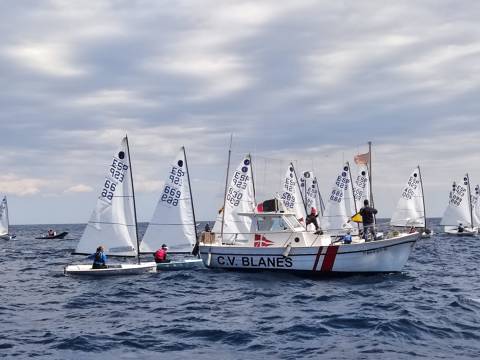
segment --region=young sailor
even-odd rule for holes
[[[169,258],[168,260],[167,257],[167,253],[168,247],[165,245],[167,244],[162,244],[161,248],[157,250],[154,254],[154,258],[156,263],[161,263],[170,262]]]
[[[104,252],[103,246],[99,246],[94,254],[88,256],[88,259],[93,259],[94,261],[92,267],[92,269],[98,269],[107,268],[106,262],[107,258]]]
[[[342,239],[344,244],[350,244],[352,243],[352,239],[351,230],[349,229],[347,229],[347,231],[345,235],[344,234]]]
[[[319,226],[318,221],[317,219],[318,215],[316,208],[312,207],[311,209],[311,213],[306,217],[306,223],[307,229],[309,224],[313,224],[315,227],[316,233],[320,234],[321,230]]]
[[[463,233],[464,231],[464,227],[462,223],[459,223],[457,230],[458,233]]]
[[[365,240],[365,241],[369,241],[368,238],[369,231],[372,235],[372,240],[376,240],[376,235],[374,223],[374,216],[378,211],[372,207],[369,206],[369,202],[368,200],[364,200],[364,205],[365,206],[360,209],[359,213],[362,217],[363,231],[363,236]]]

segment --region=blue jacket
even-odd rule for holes
[[[343,241],[348,244],[352,242],[352,235],[350,234],[345,234],[343,237]]]
[[[97,253],[97,252],[93,254],[89,256],[88,255],[88,259],[92,259],[94,260],[94,264],[101,265],[105,265],[107,260],[107,256],[103,253],[105,252],[101,252]]]

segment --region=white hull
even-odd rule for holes
[[[140,274],[150,272],[156,272],[157,268],[157,264],[154,262],[147,262],[149,263],[133,264],[119,264],[111,265],[107,268],[97,269],[92,269],[92,264],[69,265],[64,268],[64,274],[67,275],[108,276],[119,275],[129,275]]]
[[[478,232],[476,229],[472,230],[465,230],[462,232],[458,232],[458,230],[454,229],[450,229],[452,230],[446,230],[445,232],[446,234],[458,236],[463,237],[470,237],[475,236],[479,233]]]
[[[0,239],[5,240],[11,240],[15,238],[17,236],[9,234],[3,234],[5,235],[0,235]]]
[[[167,263],[158,263],[156,264],[157,268],[158,271],[177,270],[181,270],[199,268],[203,267],[203,263],[202,259],[185,259],[181,260],[177,260],[171,261]]]
[[[312,274],[396,272],[401,271],[408,259],[414,245],[420,236],[419,232],[411,234],[401,234],[397,237],[378,241],[326,246],[293,246],[285,257],[286,247],[246,247],[231,245],[214,245],[200,244],[200,253],[205,266],[210,268],[241,269],[307,272]]]

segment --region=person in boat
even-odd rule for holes
[[[93,259],[94,261],[92,267],[92,269],[99,269],[106,268],[108,267],[106,263],[107,260],[107,256],[105,255],[103,246],[99,246],[96,250],[96,252],[88,257],[88,259]]]
[[[415,233],[417,231],[415,227],[416,226],[411,226],[409,230],[409,233]]]
[[[309,215],[307,215],[306,220],[306,226],[308,229],[308,225],[313,224],[315,227],[315,234],[321,234],[322,232],[318,223],[318,215],[317,211],[315,207],[312,207]]]
[[[211,229],[208,223],[207,223],[204,228],[204,231],[207,232],[211,232]]]
[[[343,235],[342,239],[344,244],[350,244],[352,243],[352,239],[351,230],[349,229],[347,229],[347,231],[345,235]]]
[[[167,254],[168,248],[166,244],[162,244],[161,248],[157,250],[154,254],[154,259],[156,263],[167,263],[171,261],[167,258]]]
[[[364,205],[365,206],[360,209],[359,213],[362,217],[363,233],[363,237],[367,242],[368,240],[368,234],[371,233],[372,235],[372,240],[375,240],[376,238],[375,226],[374,221],[374,216],[378,211],[374,208],[369,206],[369,202],[366,198],[364,201]]]
[[[55,231],[54,233],[53,229],[49,229],[47,235],[48,237],[52,237],[55,236]]]
[[[459,223],[457,230],[458,233],[463,233],[465,229],[462,223]]]

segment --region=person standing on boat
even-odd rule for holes
[[[107,261],[107,257],[104,252],[103,246],[99,246],[94,254],[91,255],[86,258],[90,259],[94,260],[93,264],[92,269],[98,269],[107,268],[106,261]]]
[[[166,244],[162,244],[161,248],[157,250],[154,254],[154,258],[156,263],[164,263],[169,262],[171,261],[167,258],[167,254],[168,248]]]
[[[372,235],[372,240],[375,240],[376,238],[375,226],[374,221],[374,216],[378,211],[374,208],[369,206],[369,202],[368,200],[364,200],[364,205],[365,206],[360,209],[359,213],[362,217],[363,231],[363,237],[367,242],[368,240],[368,233],[370,232]]]
[[[308,225],[313,224],[315,227],[315,233],[318,234],[316,233],[320,234],[321,230],[319,226],[317,218],[318,218],[318,214],[316,208],[314,207],[312,207],[309,215],[307,215],[306,220],[306,226],[308,229]]]

